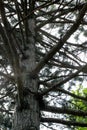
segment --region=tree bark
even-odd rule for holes
[[[35,20],[32,18],[31,17],[28,21],[28,38],[26,35],[26,40],[24,41],[26,41],[24,50],[26,58],[22,58],[21,62],[20,63],[21,69],[22,67],[21,73],[23,74],[21,74],[23,85],[23,100],[21,108],[19,104],[19,100],[17,100],[16,109],[14,115],[13,126],[13,130],[39,130],[40,120],[39,104],[37,99],[35,95],[38,93],[38,77],[34,76],[36,77],[30,75],[31,71],[36,67],[35,52],[35,38],[34,40],[35,36]]]

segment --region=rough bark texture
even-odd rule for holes
[[[38,91],[38,81],[37,77],[32,77],[30,74],[31,71],[36,67],[35,54],[35,39],[34,41],[35,33],[35,22],[33,18],[31,18],[30,20],[29,18],[28,25],[29,29],[28,34],[29,32],[26,42],[27,40],[26,46],[27,44],[25,51],[24,49],[26,57],[27,58],[22,59],[20,65],[21,63],[22,70],[23,92],[23,102],[21,107],[20,109],[19,103],[19,99],[16,107],[16,110],[14,114],[13,129],[14,130],[39,130],[40,121],[39,110],[39,104],[37,99],[36,96],[35,96]]]

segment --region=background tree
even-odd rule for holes
[[[72,121],[68,115],[78,116],[79,117],[83,116],[87,116],[87,112],[85,110],[81,110],[78,106],[72,107],[71,106],[73,102],[70,102],[70,96],[86,102],[87,98],[85,95],[79,95],[71,92],[74,90],[76,82],[79,81],[81,84],[83,80],[86,80],[87,67],[86,56],[87,43],[86,39],[87,33],[86,34],[87,16],[87,2],[84,0],[83,1],[79,0],[0,0],[0,82],[0,104],[0,116],[1,120],[0,124],[2,129],[25,130],[38,130],[41,123],[41,130],[43,126],[48,128],[46,129],[56,129],[58,125],[58,127],[71,129],[75,126],[78,127],[87,127],[87,123],[85,121],[81,122],[76,120]],[[14,119],[11,117],[14,112]],[[13,119],[13,129],[12,126],[12,121]]]

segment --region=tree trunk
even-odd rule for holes
[[[30,18],[28,21],[28,38],[26,35],[26,42],[28,43],[25,43],[26,47],[24,49],[25,54],[26,58],[22,58],[20,65],[22,69],[22,73],[23,89],[23,103],[21,109],[18,104],[19,104],[19,99],[17,102],[16,109],[14,115],[13,126],[13,130],[39,130],[40,120],[39,108],[39,104],[37,99],[35,95],[37,94],[38,90],[38,78],[36,77],[32,77],[30,74],[30,72],[34,69],[36,65],[35,54],[35,38],[34,40],[35,36],[35,22],[33,18]]]

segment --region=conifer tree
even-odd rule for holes
[[[81,95],[75,94],[71,92],[74,90],[77,82],[82,83],[82,81],[86,79],[87,69],[86,55],[87,43],[86,39],[87,35],[86,31],[87,21],[87,0],[24,0],[0,0],[0,104],[0,125],[1,129],[8,128],[14,130],[37,130],[42,129],[42,125],[46,129],[68,128],[71,129],[75,126],[76,127],[87,127],[87,123],[83,121],[83,122],[76,121],[68,118],[68,115],[79,116],[87,116],[87,112],[77,108],[79,107],[77,106],[75,110],[74,108],[69,106],[73,104],[69,100],[70,96],[87,103],[87,98]]]

